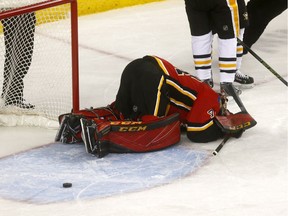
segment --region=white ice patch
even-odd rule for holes
[[[196,151],[189,145],[176,145],[161,151],[146,153],[114,154],[110,154],[103,158],[99,159],[85,152],[84,144],[64,144],[56,143],[0,159],[0,197],[6,199],[25,202],[43,204],[48,203],[104,197],[136,191],[143,190],[160,185],[167,184],[184,177],[192,173],[203,164],[210,157],[207,151]],[[62,183],[69,182],[74,185],[70,188],[63,188]]]

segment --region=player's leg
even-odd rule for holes
[[[5,57],[4,74],[4,78],[2,96],[5,100],[5,105],[15,105],[21,108],[28,108],[26,109],[34,108],[34,105],[29,104],[25,104],[23,100],[23,91],[24,85],[23,78],[27,73],[31,64],[34,42],[34,36],[36,20],[34,12],[29,14],[25,14],[6,19],[3,22],[4,29],[5,47],[6,54]]]
[[[31,13],[27,14],[19,15],[17,25],[18,25],[17,30],[17,34],[22,36],[16,38],[16,45],[15,52],[21,54],[17,57],[18,59],[15,69],[15,75],[11,83],[11,88],[10,88],[12,95],[16,96],[17,100],[16,104],[20,107],[30,109],[36,107],[33,105],[25,102],[23,98],[24,82],[23,80],[29,69],[32,61],[32,57],[34,48],[34,38],[35,26],[36,22],[35,13]]]
[[[243,86],[244,87],[253,87],[254,81],[253,77],[251,77],[247,75],[242,73],[240,69],[241,69],[243,53],[243,46],[239,43],[237,43],[237,69],[234,82]],[[249,24],[249,22],[247,10],[246,5],[244,0],[237,0],[238,7],[239,13],[240,26],[240,30],[238,38],[242,41],[243,41],[243,38],[245,30]]]
[[[217,6],[211,15],[213,22],[213,29],[218,35],[218,46],[219,60],[220,78],[220,82],[221,92],[223,89],[225,93],[232,96],[235,92],[239,94],[242,92],[235,88],[232,84],[234,81],[237,68],[237,38],[240,32],[240,26],[238,5],[232,2],[223,0],[218,0],[215,4],[217,3]],[[225,88],[228,86],[232,86],[232,88]],[[234,92],[229,92],[232,90]]]
[[[204,8],[206,7],[207,11],[208,6],[205,6],[205,2],[201,2],[201,5],[198,5],[196,1],[191,1],[187,0],[185,1],[186,7],[186,13],[188,18],[191,35],[192,46],[192,50],[194,61],[195,68],[197,77],[201,80],[205,81],[209,85],[213,88],[212,69],[211,67],[212,63],[212,43],[213,37],[211,29],[211,25],[209,17],[209,12],[201,9],[201,11],[199,7]]]
[[[243,41],[248,47],[251,47],[259,38],[262,34],[269,23],[270,21],[287,9],[287,0],[277,0],[273,1],[267,0],[250,0],[247,5],[247,7],[249,18],[249,26],[246,28],[244,36]],[[244,50],[244,53],[247,53],[247,50]]]
[[[29,69],[32,61],[32,57],[34,48],[34,37],[36,21],[35,13],[27,13],[29,14],[24,14],[19,17],[18,28],[18,34],[23,35],[20,37],[18,37],[17,44],[17,53],[22,53],[19,57],[19,64],[17,64],[16,69],[17,72],[15,82],[16,80],[15,86],[19,86],[18,90],[18,94],[21,96],[20,100],[23,100],[23,92],[24,86],[23,79],[28,72]]]
[[[15,34],[17,26],[16,23],[17,17],[12,17],[5,19],[1,20],[1,21],[3,25],[3,29],[5,48],[5,60],[4,65],[3,80],[3,84],[1,96],[5,101],[9,100],[8,89],[9,91],[10,85],[10,81],[14,76],[13,65],[16,65],[13,61],[14,50],[13,47],[13,42],[15,39]]]

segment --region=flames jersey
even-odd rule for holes
[[[116,98],[115,105],[117,109],[121,112],[126,119],[137,119],[137,117],[145,115],[164,116],[170,115],[174,113],[179,113],[179,117],[182,124],[186,126],[188,138],[195,142],[206,142],[217,139],[221,134],[220,128],[214,122],[214,118],[220,111],[219,95],[205,83],[188,73],[174,66],[167,61],[159,57],[146,55],[142,58],[137,59],[129,63],[125,68],[122,74],[120,85]]]
[[[167,61],[159,57],[153,56],[147,56],[143,58],[149,59],[155,62],[165,75],[165,81],[168,87],[170,103],[167,108],[167,114],[171,114],[176,112],[180,114],[180,121],[187,125],[187,134],[189,138],[195,141],[204,142],[217,139],[221,136],[221,132],[214,121],[214,118],[220,111],[219,95],[205,83],[188,73],[174,66]]]

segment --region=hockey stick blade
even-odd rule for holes
[[[226,135],[223,140],[214,151],[213,154],[215,156],[219,153],[222,148],[230,138],[232,136]]]

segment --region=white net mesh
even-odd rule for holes
[[[15,116],[32,115],[39,116],[56,121],[59,114],[70,112],[72,107],[72,94],[71,37],[70,4],[64,4],[62,5],[11,17],[7,17],[0,20],[0,90],[1,94],[0,103],[0,117],[4,115],[11,114]],[[41,2],[45,0],[0,0],[0,14],[8,10]]]

